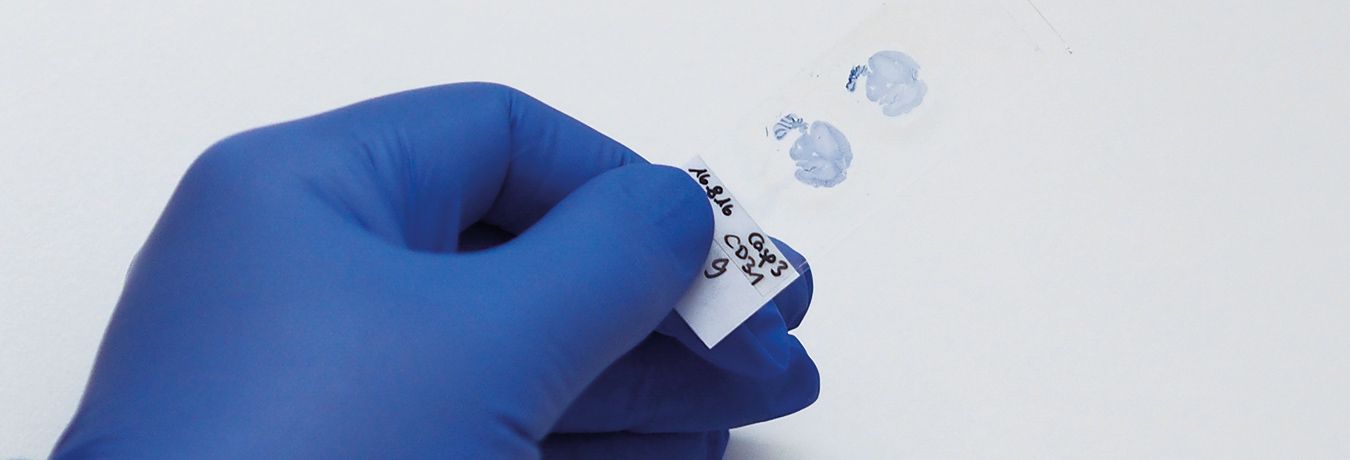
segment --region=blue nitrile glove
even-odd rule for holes
[[[700,271],[711,237],[711,208],[700,188],[679,169],[649,165],[632,151],[530,97],[503,86],[461,83],[395,94],[320,115],[242,133],[214,145],[192,165],[132,267],[79,410],[53,452],[55,457],[192,458],[498,458],[502,457],[719,458],[726,446],[727,429],[792,413],[812,403],[819,389],[817,371],[799,342],[787,333],[804,315],[811,295],[809,276],[795,283],[713,350],[706,349],[671,308]]]

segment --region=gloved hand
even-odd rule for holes
[[[389,95],[327,113],[235,135],[213,146],[191,166],[131,269],[80,407],[52,454],[56,457],[189,458],[331,458],[672,457],[720,457],[727,442],[727,429],[792,413],[815,401],[818,373],[799,342],[787,333],[803,316],[810,298],[810,276],[803,277],[717,347],[708,351],[670,309],[699,272],[711,238],[711,207],[696,184],[675,168],[649,165],[632,151],[514,89],[488,84],[458,84]]]

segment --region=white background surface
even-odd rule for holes
[[[1025,107],[1006,119],[1026,129],[999,151],[957,151],[898,192],[901,197],[838,250],[812,260],[819,296],[799,333],[823,371],[819,403],[795,416],[735,432],[728,458],[1084,458],[1350,457],[1350,196],[1345,180],[1350,168],[1350,58],[1347,2],[1158,1],[1130,2],[1040,0],[1037,4],[1076,52],[1054,60],[1065,91],[1046,99],[1010,94],[990,105]],[[265,2],[7,2],[0,3],[0,456],[43,457],[75,407],[126,268],[188,163],[211,142],[233,132],[408,88],[464,80],[493,80],[515,85],[596,127],[653,160],[675,164],[698,150],[863,18],[877,2],[599,2],[580,4],[485,2],[472,4],[317,2],[306,7]],[[1005,1],[973,0],[963,4],[1008,16],[1007,46],[1035,47],[1035,33],[1019,33]]]

